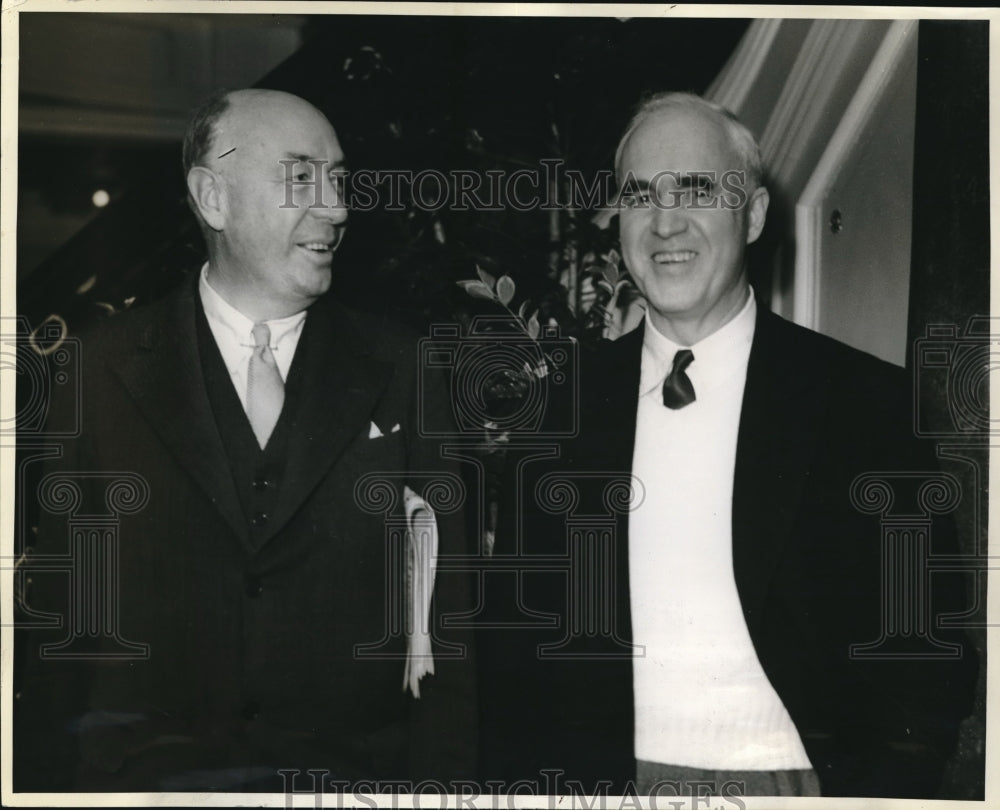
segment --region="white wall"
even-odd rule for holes
[[[738,113],[760,140],[773,203],[767,229],[777,234],[770,304],[777,313],[901,366],[905,362],[912,214],[912,179],[916,73],[917,21],[817,20],[756,20],[707,95]],[[841,227],[836,233],[830,226],[834,211],[839,212]]]

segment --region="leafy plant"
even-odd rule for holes
[[[537,359],[533,364],[526,361],[522,368],[499,368],[485,383],[485,393],[498,409],[504,401],[517,403],[528,395],[531,387],[547,376],[556,365],[543,349],[539,339],[542,329],[538,308],[526,297],[515,310],[513,304],[517,291],[516,281],[508,274],[493,275],[476,264],[476,279],[464,279],[456,282],[471,298],[493,303],[509,316],[503,320],[510,330],[496,332],[497,338],[522,342],[526,337],[538,346]],[[559,326],[562,333],[571,339],[593,344],[600,342],[613,328],[616,317],[612,306],[626,291],[634,290],[628,277],[620,269],[620,253],[613,247],[604,252],[592,250],[584,254],[582,288],[589,287],[581,296],[580,289],[572,290],[565,285],[561,287],[567,300],[575,299],[574,305],[561,307],[564,324],[549,316],[548,326]],[[487,511],[480,541],[485,554],[491,554],[494,545],[510,436],[493,421],[485,420],[483,424],[483,441],[478,447],[485,474]],[[564,274],[563,278],[573,278],[573,274]]]

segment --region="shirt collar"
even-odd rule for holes
[[[255,323],[225,300],[210,284],[207,279],[208,261],[203,265],[200,275],[199,288],[206,316],[226,329],[235,340],[252,348],[254,344],[252,329]],[[270,329],[270,341],[273,347],[279,345],[288,334],[301,328],[306,316],[307,310],[302,311],[283,318],[263,321]]]
[[[706,393],[723,382],[741,369],[745,370],[755,329],[757,308],[753,291],[751,287],[746,303],[736,315],[716,331],[689,347],[679,345],[662,334],[654,325],[646,309],[640,381],[640,397],[659,390],[672,367],[674,355],[682,348],[691,348],[695,360],[685,369],[697,393]]]

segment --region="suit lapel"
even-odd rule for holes
[[[289,378],[296,373],[300,387],[297,406],[290,425],[285,482],[270,527],[269,539],[286,525],[348,446],[369,424],[371,416],[394,371],[392,364],[373,358],[369,345],[354,329],[346,312],[327,296],[310,309]]]
[[[803,347],[798,330],[761,307],[750,355],[739,429],[733,499],[733,560],[735,576],[750,634],[758,629],[767,590],[796,514],[803,485],[815,445],[821,413],[826,406],[829,379]]]
[[[616,472],[630,472],[635,438],[635,414],[638,403],[640,365],[644,331],[644,321],[638,328],[615,341],[602,346],[591,358],[584,357],[583,367],[581,420],[583,424],[582,438],[585,442],[581,452],[601,466],[595,468]]]
[[[585,406],[581,409],[584,429],[580,434],[585,443],[581,449],[583,469],[599,473],[598,483],[602,488],[607,480],[625,478],[631,473],[635,436],[635,418],[638,402],[641,358],[644,330],[644,322],[636,330],[601,348],[591,362],[583,363],[585,376],[581,386]],[[617,639],[626,643],[632,642],[629,572],[629,512],[625,510],[617,513],[615,535],[615,602]],[[631,658],[627,658],[629,665],[621,671],[623,690],[621,694],[631,700]],[[620,707],[622,711],[632,712],[632,705]]]
[[[114,370],[140,409],[182,468],[186,470],[203,490],[243,544],[249,549],[249,533],[206,390],[197,342],[195,286],[185,283],[182,289],[164,301],[159,314],[142,333],[133,352]]]

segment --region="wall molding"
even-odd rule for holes
[[[780,18],[755,19],[741,40],[735,52],[705,94],[707,98],[734,112],[742,110],[746,98],[752,88],[757,82],[762,68],[772,48],[782,23]]]
[[[789,182],[816,138],[829,122],[831,113],[838,115],[840,110],[831,110],[831,103],[840,85],[839,79],[858,60],[863,40],[871,35],[871,26],[868,22],[847,20],[821,20],[814,23],[804,42],[790,74],[790,78],[781,95],[761,140],[762,153],[765,163],[771,168],[772,176],[781,186]]]
[[[823,206],[847,159],[865,132],[904,60],[907,44],[916,36],[918,23],[914,20],[897,20],[892,23],[795,206],[795,228],[796,248],[793,293],[793,321],[813,329],[818,325],[820,304],[819,285],[820,257],[823,232],[826,225]]]

